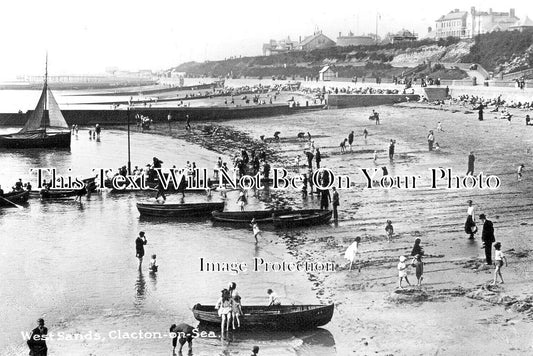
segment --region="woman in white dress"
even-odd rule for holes
[[[344,257],[350,261],[350,265],[349,270],[351,270],[353,264],[356,260],[358,255],[359,255],[359,245],[361,240],[360,236],[356,237],[354,242],[349,246],[345,253]],[[358,266],[358,270],[360,273],[360,266]]]

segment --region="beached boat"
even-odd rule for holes
[[[240,318],[241,329],[255,328],[259,328],[271,330],[302,330],[314,328],[325,325],[330,321],[333,315],[334,308],[334,304],[328,305],[303,305],[281,306],[268,307],[266,306],[242,306],[242,310],[243,314]],[[221,324],[221,318],[218,314],[218,310],[212,305],[206,305],[196,304],[192,309],[194,317],[202,323],[209,324]]]
[[[69,148],[71,141],[71,132],[52,93],[47,84],[47,69],[46,72],[42,93],[36,107],[30,114],[24,126],[18,133],[10,134],[0,135],[0,147],[11,148]]]
[[[253,218],[259,223],[273,223],[273,216],[288,214],[293,211],[290,209],[281,209],[279,210],[268,210],[246,211],[222,211],[224,212],[214,211],[212,213],[212,219],[218,222],[223,222],[239,224],[249,224]]]
[[[308,210],[302,210],[291,212],[286,214],[280,215],[274,217],[273,222],[276,227],[282,228],[286,228],[302,226],[306,226],[326,224],[331,220],[332,214],[332,210],[326,210],[310,209]]]
[[[84,195],[88,192],[94,192],[97,188],[95,179],[97,177],[93,177],[81,180],[86,184],[86,187],[79,189],[43,189],[39,191],[35,190],[31,191],[31,197],[39,197],[42,199],[62,199],[79,195]],[[81,192],[84,188],[87,192]]]
[[[14,192],[5,193],[0,199],[0,207],[11,207],[15,205],[13,204],[22,204],[26,203],[29,197],[30,193],[29,191],[12,191]]]
[[[205,216],[210,215],[212,211],[220,211],[224,209],[225,202],[209,202],[187,203],[141,203],[137,202],[137,207],[141,215],[148,216],[175,217]]]

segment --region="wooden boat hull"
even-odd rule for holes
[[[43,199],[61,199],[75,196],[79,194],[80,189],[49,189],[51,190],[32,191],[32,196],[37,196]],[[88,192],[94,192],[97,188],[95,180],[96,176],[91,178],[83,179],[82,181],[87,184],[87,188],[86,188]]]
[[[27,202],[29,197],[30,193],[29,191],[21,191],[17,192],[14,192],[4,193],[3,198],[7,199],[12,202],[16,204],[23,204]],[[12,207],[13,205],[6,201],[2,199],[0,199],[0,207]]]
[[[224,209],[225,202],[207,202],[203,203],[190,203],[176,204],[164,203],[160,204],[156,203],[137,203],[137,208],[142,216],[176,217],[206,216],[210,215],[212,211],[220,211]]]
[[[327,224],[331,220],[332,214],[332,210],[325,210],[312,209],[306,210],[295,211],[285,215],[280,215],[276,216],[273,220],[274,226],[278,228],[288,228],[306,226],[311,226],[316,225]]]
[[[329,305],[310,305],[288,306],[278,306],[269,308],[265,306],[242,306],[243,315],[240,317],[241,329],[261,328],[271,330],[301,330],[310,329],[325,325],[330,321],[333,315],[334,308],[334,304]],[[221,324],[221,318],[213,305],[206,305],[196,304],[192,309],[194,317],[201,323],[219,325]]]
[[[48,133],[44,135],[40,134],[18,134],[0,135],[0,147],[9,148],[16,148],[20,149],[31,148],[69,148],[71,143],[71,133],[70,132]]]
[[[212,216],[213,220],[220,222],[240,224],[250,224],[251,220],[254,219],[259,223],[273,223],[273,215],[288,214],[293,210],[287,209],[283,209],[281,210],[268,210],[246,211],[227,211],[223,212],[213,211]]]

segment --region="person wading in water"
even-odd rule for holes
[[[136,257],[138,258],[139,262],[138,269],[141,270],[143,257],[145,252],[144,249],[144,245],[148,244],[147,243],[147,242],[144,231],[141,231],[136,239],[135,243],[136,245]]]

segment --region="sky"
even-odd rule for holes
[[[102,0],[80,1],[48,0],[20,0],[4,2],[0,14],[0,80],[14,79],[18,75],[42,75],[44,71],[45,53],[49,55],[49,74],[103,74],[108,67],[117,67],[124,70],[162,70],[190,61],[217,60],[232,56],[261,55],[262,45],[270,40],[290,37],[294,40],[312,34],[316,27],[334,41],[340,31],[344,34],[350,31],[359,34],[376,32],[376,16],[379,12],[378,34],[382,36],[388,32],[397,32],[403,28],[414,31],[423,37],[429,25],[434,27],[436,19],[454,9],[467,10],[472,6],[482,10],[507,11],[513,6],[519,19],[527,15],[533,18],[533,1],[522,1],[475,0],[468,2],[457,0],[440,1],[428,0],[393,1],[387,0],[364,1],[348,0],[321,1],[311,0],[228,1],[212,0],[193,1],[175,0]]]

